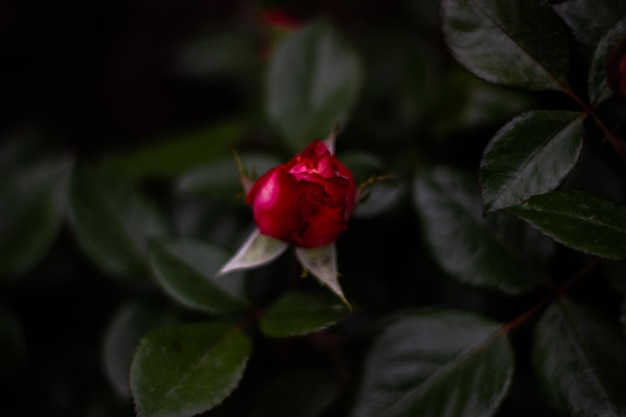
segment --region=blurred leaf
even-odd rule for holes
[[[230,24],[227,30],[219,30],[201,34],[184,46],[178,55],[176,65],[178,72],[187,77],[209,77],[221,74],[234,75],[245,75],[259,69],[255,66],[258,62],[252,43],[246,40],[237,28]]]
[[[337,382],[332,380],[329,376],[322,372],[310,371],[301,371],[281,375],[275,379],[261,386],[251,409],[250,417],[318,417],[328,408],[338,395],[339,389]]]
[[[245,124],[238,120],[216,126],[212,125],[199,130],[178,133],[126,150],[117,152],[104,157],[100,164],[100,168],[105,172],[130,182],[134,182],[150,177],[174,176],[199,165],[212,161],[218,156],[229,154],[229,146],[235,145],[243,137],[245,130]]]
[[[130,398],[130,391],[128,377],[133,354],[143,336],[149,331],[162,325],[172,323],[174,318],[169,312],[145,303],[133,302],[125,305],[117,311],[109,323],[104,336],[103,359],[106,373],[117,393],[123,398]]]
[[[221,275],[236,271],[259,267],[264,265],[272,261],[282,254],[286,250],[289,245],[285,242],[261,234],[257,227],[239,249],[237,253],[228,260],[216,274]]]
[[[267,82],[267,113],[269,118],[283,134],[287,144],[292,151],[298,152],[305,148],[313,139],[326,137],[336,124],[344,125],[357,96],[362,77],[362,72],[360,64],[355,53],[340,41],[330,26],[326,23],[318,22],[304,28],[287,38],[277,46],[272,55],[269,64]]]
[[[227,260],[228,256],[226,252],[208,244],[198,241],[180,239],[176,240],[169,239],[150,241],[149,248],[151,265],[157,280],[166,293],[184,306],[206,312],[215,314],[236,312],[246,308],[247,302],[241,299],[244,274],[240,273],[234,273],[221,279],[216,279],[215,275],[220,267]]]
[[[575,417],[602,416],[624,416],[626,411],[626,398],[623,394],[623,382],[626,375],[626,343],[617,326],[609,319],[583,305],[567,299],[563,299],[547,308],[537,326],[533,346],[533,360],[536,373],[544,391],[551,404],[564,415]]]
[[[518,294],[536,287],[545,277],[542,262],[551,249],[542,237],[520,222],[504,213],[495,213],[485,219],[482,215],[482,207],[478,193],[477,184],[469,177],[460,172],[444,168],[437,168],[430,171],[425,171],[415,180],[414,197],[422,227],[425,241],[435,259],[443,269],[460,282],[473,285],[495,289],[507,294]]]
[[[511,382],[513,371],[513,355],[506,333],[498,331],[498,325],[467,313],[444,311],[404,314],[391,322],[374,343],[366,358],[363,380],[352,417],[395,417],[406,416],[469,417],[494,415],[507,392]]]
[[[224,195],[228,194],[235,195],[244,193],[240,179],[236,160],[232,155],[192,169],[181,176],[177,183],[177,188],[180,193],[187,195],[206,195],[215,194]],[[256,178],[260,176],[272,168],[282,163],[275,156],[254,154],[241,157],[242,164],[249,174]]]
[[[626,208],[622,205],[584,193],[575,191],[553,191],[548,193],[533,197],[522,204],[508,209],[513,214],[521,218],[557,241],[568,247],[603,258],[615,260],[626,260]]]
[[[527,93],[513,90],[488,83],[461,69],[451,69],[436,82],[431,83],[426,110],[426,117],[435,135],[444,136],[466,129],[475,129],[487,126],[499,126],[521,112],[533,107],[532,97]]]
[[[279,338],[302,335],[320,330],[329,326],[346,316],[351,311],[328,292],[288,292],[270,307],[261,318],[260,324],[262,332],[267,336]]]
[[[485,149],[480,168],[480,181],[484,210],[488,213],[520,203],[532,196],[550,191],[558,186],[573,168],[577,161],[582,147],[584,114],[576,112],[556,111],[531,111],[516,118],[500,129]]]
[[[362,218],[380,215],[394,207],[403,195],[405,191],[403,184],[399,184],[385,181],[374,184],[366,189],[367,198],[364,202],[360,202],[355,209],[354,216]]]
[[[147,257],[147,238],[168,235],[169,228],[152,202],[123,184],[94,172],[83,170],[75,174],[72,182],[70,219],[79,244],[83,251],[102,269],[113,276],[128,278],[148,272]]]
[[[590,100],[595,103],[599,103],[603,100],[608,98],[613,95],[607,80],[607,55],[613,47],[616,47],[619,42],[626,36],[626,18],[623,18],[609,31],[602,38],[596,46],[591,63],[590,71],[588,79],[588,85]]]
[[[321,247],[311,248],[304,248],[296,247],[295,252],[298,259],[304,270],[309,272],[323,285],[327,287],[349,307],[351,307],[344,295],[339,283],[339,274],[337,268],[336,243],[334,242]]]
[[[615,25],[620,18],[626,15],[626,2],[619,0],[567,0],[553,5],[552,7],[565,23],[571,30],[577,40],[582,44],[584,52],[590,55],[595,48],[597,43],[600,39],[611,27]]]
[[[377,134],[388,137],[391,129],[406,128],[414,124],[421,111],[425,89],[428,79],[428,74],[419,38],[411,31],[398,25],[384,25],[367,28],[359,37],[359,43],[362,48],[363,64],[367,71],[364,79],[361,96],[359,100],[359,123],[366,123],[365,129],[370,130],[375,129]]]
[[[22,329],[17,319],[12,315],[4,311],[0,310],[0,382],[8,382],[14,379],[17,375],[27,363],[26,358],[26,345]]]
[[[493,83],[533,90],[555,89],[562,90],[567,82],[568,58],[568,47],[565,33],[560,22],[548,5],[538,0],[531,0],[515,2],[494,0],[441,0],[441,9],[442,27],[446,42],[456,60],[476,76]]]
[[[47,158],[23,167],[16,167],[15,171],[3,177],[0,186],[0,207],[2,207],[2,220],[0,224],[0,274],[13,277],[23,274],[36,265],[43,257],[53,243],[66,214],[68,184],[74,162],[66,158]]]
[[[216,323],[195,323],[162,328],[153,331],[143,338],[136,352],[131,366],[130,383],[138,417],[188,417],[211,409],[224,400],[237,386],[243,374],[252,347],[248,338],[230,324]]]

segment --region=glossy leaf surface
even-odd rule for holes
[[[130,375],[130,384],[136,407],[138,417],[187,417],[209,410],[221,402],[236,388],[243,374],[251,348],[249,339],[228,324],[214,323],[197,323],[162,328],[152,331],[141,342],[133,359]]]
[[[342,302],[328,292],[288,292],[272,305],[268,309],[262,317],[260,323],[261,329],[264,334],[271,337],[286,337],[302,335],[322,329],[331,325],[347,315],[350,311]]]
[[[167,240],[151,241],[149,246],[150,262],[156,278],[163,289],[172,297],[180,303],[191,308],[215,314],[239,311],[246,307],[247,303],[240,296],[243,283],[243,273],[236,273],[218,279],[215,275],[220,267],[228,259],[226,252],[208,244],[199,241],[178,239],[179,240]]]
[[[341,41],[329,24],[318,22],[305,27],[284,40],[274,51],[269,62],[267,82],[267,113],[269,118],[282,133],[290,149],[295,152],[299,152],[315,138],[324,138],[337,124],[345,125],[361,84],[362,74],[360,63],[355,53]]]
[[[588,307],[568,299],[563,299],[546,309],[536,329],[533,351],[534,368],[548,400],[564,415],[575,417],[603,416],[614,417],[626,415],[626,398],[623,394],[623,381],[626,374],[626,360],[623,353],[626,349],[626,342],[616,323]]]
[[[584,193],[575,191],[555,191],[534,197],[522,204],[509,209],[510,212],[519,217],[566,246],[607,259],[618,260],[626,259],[626,208],[622,205]]]
[[[550,244],[537,233],[505,213],[495,213],[487,217],[483,217],[477,184],[473,178],[459,171],[439,167],[432,170],[425,170],[416,178],[414,189],[414,197],[421,223],[424,240],[438,264],[454,278],[463,283],[490,288],[509,294],[515,294],[532,289],[539,284],[544,277],[542,261],[550,252]]]
[[[582,147],[583,131],[583,115],[576,112],[554,111],[532,111],[515,118],[501,129],[490,142],[484,152],[480,167],[480,183],[484,209],[486,213],[519,204],[532,196],[550,191],[558,186],[573,168],[577,161]]]
[[[497,0],[442,0],[441,5],[442,28],[447,44],[457,61],[478,77],[493,83],[533,90],[562,89],[567,82],[568,50],[565,33],[560,22],[549,6],[538,0],[521,1],[517,2]]]
[[[489,416],[494,415],[507,392],[513,373],[513,357],[511,348],[505,333],[497,332],[498,325],[466,313],[438,311],[405,314],[390,323],[374,343],[366,359],[363,381],[352,417],[394,417],[423,416],[452,417]]]

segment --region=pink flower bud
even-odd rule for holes
[[[303,151],[286,163],[271,169],[254,183],[247,196],[246,203],[251,204],[255,221],[261,233],[303,248],[311,248],[323,246],[333,242],[346,230],[348,220],[354,208],[356,199],[356,189],[354,179],[348,168],[334,157],[323,142],[315,140]]]

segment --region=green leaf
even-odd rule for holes
[[[342,42],[328,24],[319,22],[310,25],[293,34],[277,46],[270,58],[267,81],[267,114],[269,119],[283,134],[287,144],[292,151],[298,152],[305,148],[313,139],[326,137],[336,124],[345,124],[358,93],[362,78],[362,72],[359,60],[354,52]]]
[[[254,268],[262,266],[272,261],[282,254],[286,250],[289,245],[285,242],[261,234],[257,227],[243,244],[235,255],[228,260],[216,274],[221,275],[236,271]]]
[[[513,214],[521,218],[557,241],[571,248],[603,258],[615,260],[626,260],[626,208],[622,205],[584,193],[575,191],[554,191],[545,194],[533,197],[522,204],[508,209]]]
[[[566,0],[553,5],[552,7],[570,29],[578,42],[582,44],[584,53],[589,54],[594,50],[600,38],[626,14],[626,3],[621,0]]]
[[[592,59],[588,81],[589,97],[592,102],[597,103],[612,96],[613,94],[607,81],[607,56],[611,49],[617,46],[622,39],[626,36],[626,17],[617,23],[612,29],[601,38],[596,47]],[[618,70],[616,67],[616,74]]]
[[[219,323],[196,323],[162,328],[150,332],[141,342],[134,356],[130,373],[130,384],[136,407],[137,417],[186,417],[207,411],[220,403],[236,388],[243,374],[251,348],[250,340],[231,325]]]
[[[177,182],[177,188],[180,193],[187,195],[203,195],[218,194],[218,195],[229,194],[234,195],[243,193],[243,188],[240,179],[236,160],[232,155],[215,161],[209,164],[199,166],[185,173]],[[254,177],[259,177],[271,168],[281,164],[281,161],[275,157],[270,155],[258,155],[241,156],[242,165]]]
[[[16,167],[14,172],[3,177],[0,186],[0,207],[2,207],[2,220],[0,224],[0,275],[15,277],[23,274],[35,266],[43,258],[54,241],[66,215],[68,186],[73,164],[68,158],[47,158],[23,167]]]
[[[261,329],[264,334],[271,337],[288,337],[302,335],[326,328],[346,316],[350,311],[347,306],[339,301],[327,292],[288,292],[269,308],[262,317],[260,323]]]
[[[567,84],[568,54],[567,40],[561,23],[547,4],[539,0],[513,1],[489,0],[441,0],[442,28],[446,42],[456,60],[476,76],[493,83],[532,90],[565,89]]]
[[[227,260],[228,256],[226,252],[208,244],[198,241],[178,239],[174,240],[154,240],[149,243],[150,261],[155,277],[161,286],[170,296],[183,305],[195,309],[215,314],[236,312],[245,308],[248,304],[241,297],[244,275],[235,273],[228,277],[216,279],[215,275],[221,265]]]
[[[167,177],[176,175],[186,171],[193,167],[206,163],[222,155],[229,154],[228,146],[232,146],[243,137],[246,125],[239,120],[188,132],[181,132],[165,137],[156,139],[146,144],[105,156],[98,167],[103,171],[129,182],[137,182],[142,179],[153,177]]]
[[[322,415],[337,397],[339,392],[339,387],[337,381],[333,381],[326,373],[315,371],[301,371],[283,374],[259,387],[258,393],[251,409],[250,417],[316,417]]]
[[[70,219],[79,244],[87,256],[106,272],[114,276],[128,278],[148,273],[147,254],[147,240],[151,237],[166,236],[169,232],[169,228],[151,201],[123,184],[93,172],[79,170],[73,178],[70,195],[71,201]]]
[[[582,147],[584,114],[564,111],[530,111],[512,120],[499,131],[485,149],[480,168],[480,182],[484,209],[486,213],[519,204],[532,196],[550,191],[558,186],[572,170],[578,159]]]
[[[495,414],[509,388],[513,372],[513,354],[505,332],[498,331],[498,325],[465,312],[435,311],[429,312],[406,314],[391,322],[374,343],[366,359],[363,379],[352,417],[387,417],[416,416],[459,417],[490,416]]]
[[[575,417],[604,416],[626,416],[626,398],[623,394],[623,384],[626,373],[626,342],[615,322],[588,307],[568,299],[562,299],[547,309],[537,325],[533,346],[533,364],[540,383],[550,403],[564,415]]]
[[[125,305],[117,311],[111,320],[104,335],[103,358],[106,373],[117,393],[123,398],[130,398],[130,391],[128,378],[132,357],[142,337],[149,331],[162,325],[172,323],[174,318],[169,312],[160,307],[137,302],[133,302]]]
[[[460,172],[440,167],[423,173],[415,180],[414,197],[423,231],[424,239],[432,255],[442,268],[453,277],[463,283],[494,289],[507,294],[518,294],[536,287],[545,277],[543,262],[551,250],[551,245],[539,234],[505,213],[496,213],[484,219],[483,214],[476,181]]]
[[[327,287],[344,302],[346,306],[350,307],[339,284],[339,274],[337,268],[336,246],[334,242],[318,248],[296,248],[295,252],[298,259],[304,269],[309,272],[323,285]]]

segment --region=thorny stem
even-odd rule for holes
[[[518,327],[540,311],[550,302],[554,299],[559,297],[568,289],[599,266],[603,264],[604,260],[600,259],[597,259],[587,266],[563,284],[557,287],[552,288],[551,292],[530,308],[518,316],[501,327],[500,332],[507,333]]]

